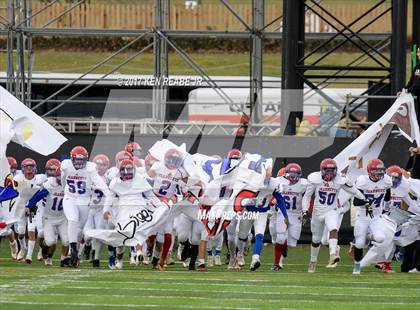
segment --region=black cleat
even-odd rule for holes
[[[84,252],[85,260],[88,261],[90,260],[92,247],[91,245],[85,245]]]
[[[155,257],[153,257],[152,262],[152,269],[158,269],[158,266],[159,258]]]
[[[99,268],[100,266],[100,260],[98,259],[94,259],[92,262],[92,267],[95,268]]]
[[[283,268],[279,265],[273,265],[271,269],[271,271],[278,271],[282,269]]]
[[[186,242],[182,243],[184,247],[183,248],[181,255],[181,261],[185,261],[187,259],[191,256],[191,245],[188,240]]]
[[[71,258],[68,257],[64,258],[64,259],[60,261],[60,266],[63,267],[70,267],[70,259]]]
[[[288,247],[287,245],[282,248],[282,252],[281,252],[283,257],[286,258],[287,258],[288,252]]]

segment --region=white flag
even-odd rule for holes
[[[1,120],[4,121],[8,118],[11,123],[11,129],[14,135],[11,139],[24,146],[36,152],[46,156],[56,151],[67,139],[62,135],[43,119],[26,106],[15,97],[2,87],[0,85],[0,111],[3,115]],[[2,131],[0,135],[4,135]]]
[[[384,115],[374,123],[361,135],[334,158],[336,161],[340,172],[345,172],[350,180],[355,180],[357,176],[366,173],[367,164],[371,159],[378,158],[386,141],[390,134],[394,125],[398,127],[402,135],[407,138],[410,142],[416,141],[419,146],[420,138],[419,128],[415,111],[414,103],[414,99],[411,94],[406,93],[402,93]]]

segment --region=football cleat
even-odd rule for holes
[[[44,264],[47,266],[52,266],[53,265],[52,262],[52,258],[48,258],[44,260]]]
[[[23,261],[26,255],[26,250],[23,250],[23,249],[19,251],[17,255],[17,261]]]
[[[44,259],[42,253],[42,248],[40,248],[37,255],[37,260],[39,261],[43,261]]]
[[[110,270],[114,270],[115,268],[115,256],[111,255],[108,258],[108,267]]]
[[[16,241],[13,242],[15,243],[10,244],[11,256],[12,260],[16,260],[17,258],[18,250],[18,246]]]
[[[208,265],[209,267],[213,267],[214,265],[214,257],[212,256],[208,256]]]
[[[130,255],[130,259],[129,264],[132,265],[137,265],[137,261],[136,259],[137,257],[135,252],[131,252]]]
[[[25,260],[25,261],[27,264],[31,264],[32,262],[32,257],[31,256],[27,256]]]
[[[157,264],[158,270],[163,271],[167,269],[167,265],[165,264],[160,264],[159,262],[158,266]]]
[[[123,260],[121,259],[117,259],[115,264],[115,268],[119,270],[122,270],[123,268]]]
[[[274,265],[271,267],[271,271],[278,271],[284,268],[280,265]]]
[[[60,267],[70,267],[70,257],[66,257],[60,261]]]
[[[314,273],[316,270],[317,262],[312,262],[312,260],[309,264],[308,269],[308,273]]]
[[[245,266],[245,262],[244,258],[242,254],[238,254],[237,257],[237,264],[239,267],[240,268],[244,267]]]
[[[414,268],[409,271],[407,272],[410,273],[420,273],[420,271],[416,268]]]
[[[166,265],[173,265],[175,264],[175,260],[171,257],[173,256],[168,256],[166,259]]]
[[[205,264],[201,264],[199,265],[198,266],[197,271],[202,272],[207,272],[207,269]]]
[[[79,262],[78,255],[77,251],[73,251],[73,249],[70,254],[70,262],[72,267],[77,267]]]
[[[158,265],[159,259],[160,258],[154,257],[152,259],[152,268],[154,269],[158,269]]]
[[[353,273],[351,274],[356,275],[360,275],[361,271],[361,269],[360,262],[355,262],[354,265],[353,269]]]
[[[251,266],[250,264],[250,269],[251,271],[255,271],[257,269],[261,266],[261,264],[260,260],[259,255],[253,255],[252,257]]]
[[[146,255],[145,255],[142,262],[143,265],[149,265],[151,261],[150,257],[152,256]]]
[[[390,262],[385,262],[383,265],[382,271],[385,273],[394,273],[394,271],[391,266]]]
[[[190,258],[187,258],[186,260],[182,262],[184,268],[188,268],[189,266]]]
[[[214,258],[214,265],[219,266],[223,265],[222,264],[220,255],[216,255]]]
[[[94,259],[92,262],[92,267],[95,268],[99,268],[100,266],[100,260],[98,259]]]
[[[84,254],[86,262],[87,261],[91,260],[90,259],[90,256],[92,248],[93,247],[89,244],[90,245],[85,245],[83,254]]]
[[[235,257],[231,257],[229,261],[229,263],[227,269],[230,270],[239,270],[240,268],[237,263],[237,261]]]
[[[328,265],[327,264],[326,268],[336,268],[338,264],[339,260],[340,262],[340,257],[335,254],[331,255],[330,256],[330,257]]]
[[[383,270],[385,263],[386,262],[379,262],[375,264],[375,268],[382,270]]]

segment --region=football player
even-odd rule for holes
[[[292,163],[285,167],[284,177],[280,178],[282,184],[281,193],[284,199],[288,215],[288,223],[285,222],[285,219],[280,212],[276,217],[276,227],[275,258],[274,265],[272,269],[274,271],[279,270],[283,268],[283,263],[282,256],[287,258],[288,247],[296,247],[301,234],[302,224],[302,199],[307,187],[307,180],[302,177],[302,169],[298,164]]]
[[[68,221],[68,235],[70,246],[70,257],[72,266],[75,267],[78,265],[78,251],[77,247],[82,235],[82,231],[85,225],[88,216],[90,199],[92,195],[93,183],[96,189],[102,191],[105,199],[108,194],[109,190],[102,177],[100,177],[96,169],[96,164],[88,161],[89,154],[85,148],[81,146],[75,146],[70,153],[70,159],[63,160],[61,164],[62,179],[62,183],[65,187],[65,192],[63,202],[64,213]]]
[[[357,178],[355,185],[363,194],[364,198],[360,199],[359,197],[355,198],[354,204],[357,208],[356,218],[354,230],[355,241],[354,248],[354,263],[353,274],[360,274],[361,268],[361,261],[363,257],[363,249],[366,245],[368,234],[370,233],[375,243],[382,243],[386,242],[381,220],[380,219],[385,206],[387,210],[390,204],[391,196],[392,179],[385,173],[385,165],[380,159],[372,159],[367,166],[367,175],[362,175]]]
[[[308,177],[308,185],[302,203],[303,219],[309,218],[309,209],[312,197],[314,195],[313,209],[311,223],[312,240],[311,247],[311,255],[308,272],[312,273],[316,271],[317,262],[324,228],[326,225],[329,232],[329,247],[330,259],[327,268],[335,268],[340,259],[337,252],[338,238],[338,221],[339,215],[337,197],[338,192],[341,189],[358,198],[364,201],[364,196],[360,191],[356,189],[350,181],[344,177],[337,175],[337,165],[334,160],[329,158],[323,160],[320,165],[320,171],[311,173]]]
[[[24,210],[27,202],[42,185],[46,179],[45,174],[37,174],[37,164],[32,158],[27,158],[22,161],[21,166],[22,173],[15,175],[13,179],[17,184],[17,191],[19,192],[19,196],[16,202],[16,208],[23,208]],[[28,216],[23,215],[17,226],[18,234],[18,239],[20,246],[20,250],[18,254],[17,260],[22,261],[25,257],[25,261],[29,264],[32,263],[32,256],[36,241],[36,221],[35,214],[33,213]],[[28,247],[26,244],[25,237],[26,227],[28,224]],[[39,214],[41,214],[42,210],[41,208]],[[37,221],[40,221],[39,217]]]
[[[92,229],[105,229],[106,224],[102,217],[104,202],[104,193],[93,184],[93,189],[92,194],[89,205],[89,211],[87,220],[83,230]],[[107,185],[110,181],[106,179],[105,175],[109,167],[109,159],[106,155],[102,154],[98,154],[93,158],[93,162],[96,164],[96,168],[99,175]],[[93,238],[92,243],[93,256],[92,265],[94,268],[98,268],[100,264],[100,256],[102,245],[103,244],[99,241]],[[86,242],[90,241],[88,238],[84,238]]]
[[[151,187],[144,176],[136,173],[136,168],[132,160],[126,159],[120,163],[119,167],[120,171],[118,176],[111,180],[110,186],[110,194],[105,203],[103,217],[108,222],[111,217],[111,211],[115,216],[116,227],[119,237],[124,236],[123,244],[130,241],[132,245],[143,244],[148,235],[155,234],[157,230],[162,223],[169,208],[156,197]],[[124,246],[117,246],[117,256],[116,269],[122,269],[123,265],[122,257],[123,259]],[[117,204],[114,203],[116,198]]]
[[[63,212],[63,206],[64,188],[61,182],[61,172],[60,168],[61,164],[58,159],[49,159],[46,164],[46,170],[47,180],[43,183],[42,187],[29,201],[26,207],[32,212],[36,210],[38,202],[42,200],[45,200],[43,216],[44,230],[44,239],[42,247],[42,254],[44,259],[45,265],[52,265],[52,259],[57,239],[59,236],[61,241],[61,267],[69,266],[70,261],[68,255],[68,229],[67,220]]]

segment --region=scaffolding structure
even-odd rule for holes
[[[357,78],[354,72],[367,71],[381,72],[381,74],[367,77],[379,82],[390,81],[393,91],[402,87],[405,82],[407,0],[379,0],[364,14],[349,24],[339,20],[324,7],[322,0],[283,0],[283,15],[269,21],[265,20],[265,0],[249,0],[252,7],[252,21],[249,25],[227,0],[220,0],[226,10],[236,18],[243,26],[243,31],[228,32],[209,30],[192,31],[186,30],[171,30],[171,0],[154,0],[154,26],[150,29],[91,29],[51,28],[52,24],[76,8],[85,4],[86,0],[67,0],[68,7],[41,27],[33,27],[32,19],[60,1],[54,0],[45,1],[45,6],[36,12],[32,10],[32,0],[6,0],[7,6],[0,11],[0,36],[7,36],[6,58],[7,62],[7,89],[28,106],[35,109],[50,102],[57,102],[57,96],[95,70],[113,59],[144,38],[151,38],[151,43],[147,44],[110,70],[59,103],[43,116],[47,116],[64,105],[78,98],[82,93],[114,73],[119,69],[146,51],[153,50],[153,73],[156,78],[164,78],[169,76],[171,71],[168,60],[168,54],[170,50],[178,54],[203,80],[206,86],[211,88],[229,105],[234,104],[217,81],[215,80],[178,45],[174,39],[182,37],[195,38],[204,38],[249,39],[249,86],[250,126],[260,126],[262,115],[262,107],[264,40],[271,39],[282,40],[282,89],[302,89],[302,97],[287,98],[286,91],[282,102],[291,103],[282,107],[282,120],[287,134],[296,134],[296,118],[302,118],[303,88],[305,84],[319,93],[332,105],[337,104],[321,90],[337,80]],[[104,37],[115,36],[131,38],[130,42],[43,100],[35,102],[32,95],[34,52],[32,41],[35,36],[85,36]],[[338,52],[340,47],[349,42],[363,52],[362,56],[344,66],[330,66],[318,65],[323,59]],[[153,88],[152,118],[157,121],[164,122],[168,90],[167,86],[156,84]],[[334,33],[305,33],[305,14],[309,10],[334,28]],[[370,34],[362,31],[378,19],[383,18],[392,11],[392,33]],[[359,22],[377,7],[392,3],[381,15],[370,19],[361,26]],[[305,47],[305,42],[313,39],[321,41],[320,45],[309,51]],[[355,101],[349,104],[350,111],[343,111],[343,117],[349,112],[350,118],[355,108]],[[321,75],[311,74],[315,70],[325,70],[330,73]],[[362,66],[368,60],[374,60],[376,66]],[[320,52],[324,54],[315,61],[310,57]],[[390,59],[383,51],[390,48],[391,52]],[[358,22],[358,29],[353,28]]]

